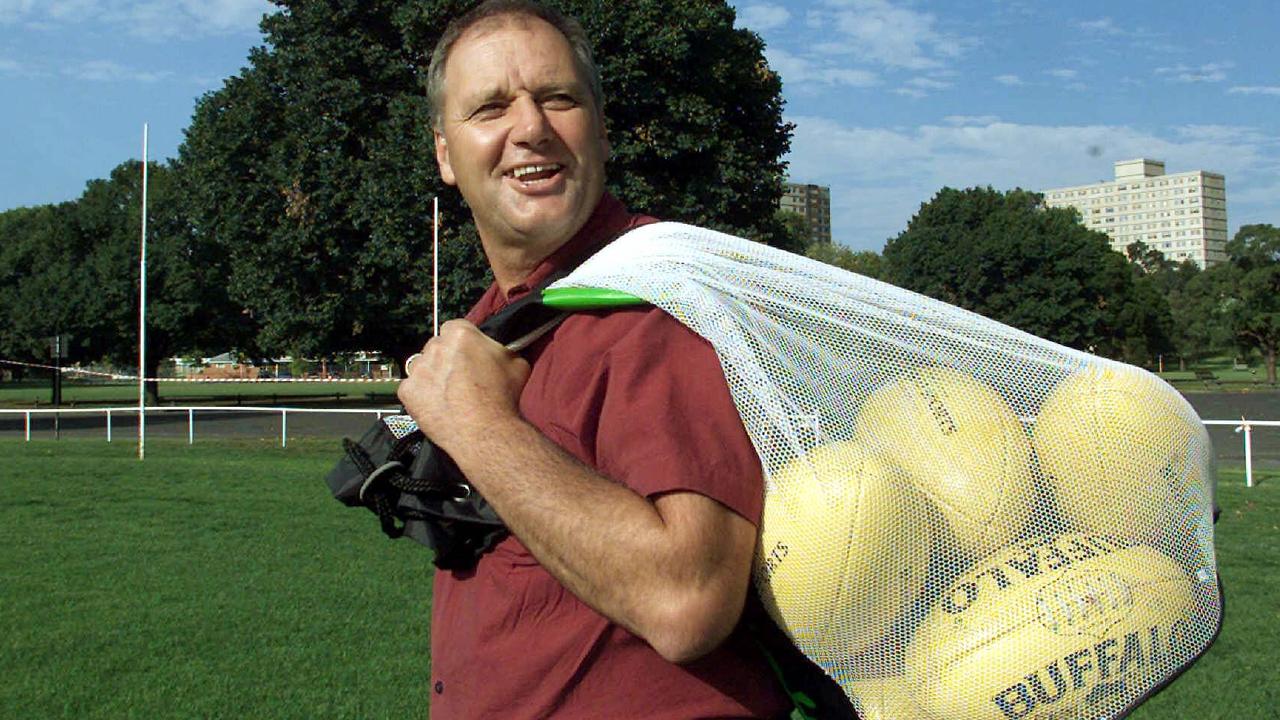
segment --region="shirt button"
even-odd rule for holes
[[[436,694],[442,694],[444,691],[444,685],[443,681],[437,680],[434,685],[434,690]]]

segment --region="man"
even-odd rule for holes
[[[500,514],[512,534],[469,571],[438,571],[432,598],[432,712],[438,718],[608,718],[783,717],[789,707],[760,650],[740,627],[762,502],[762,472],[710,345],[658,309],[640,308],[574,315],[518,357],[479,332],[474,325],[518,298],[552,272],[576,263],[625,230],[651,220],[631,215],[603,189],[609,151],[598,78],[584,34],[576,23],[533,3],[505,0],[484,3],[449,26],[433,55],[428,81],[441,179],[458,187],[471,210],[496,281],[465,320],[447,322],[424,348],[397,392],[406,409]]]

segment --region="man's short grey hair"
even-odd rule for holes
[[[554,9],[530,0],[486,0],[463,15],[451,21],[442,34],[432,54],[428,70],[427,93],[433,129],[441,130],[444,105],[445,68],[449,55],[459,38],[468,30],[484,22],[504,17],[520,16],[539,19],[548,23],[564,36],[572,49],[578,71],[586,81],[597,111],[603,114],[603,94],[599,70],[594,61],[591,45],[581,25],[574,19]]]

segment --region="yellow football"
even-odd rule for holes
[[[906,651],[905,663],[914,699],[933,720],[991,720],[1112,717],[1133,704],[1159,682],[1200,652],[1211,638],[1212,628],[1194,624],[1195,592],[1191,578],[1177,563],[1155,548],[1100,535],[1068,534],[1026,540],[986,558],[946,589],[916,631]]]
[[[905,470],[948,522],[960,547],[978,557],[1013,541],[1026,522],[1035,498],[1029,437],[1016,414],[993,388],[973,377],[944,367],[928,367],[915,370],[871,394],[858,412],[854,434],[859,441],[883,453],[889,461]]]
[[[1042,405],[1033,430],[1033,441],[1042,471],[1051,485],[1059,511],[1069,530],[1122,537],[1137,541],[1149,541],[1175,516],[1175,509],[1186,505],[1185,490],[1202,484],[1210,455],[1207,436],[1179,394],[1157,378],[1136,368],[1091,368],[1072,374],[1059,383]],[[1197,501],[1208,503],[1204,495],[1192,495]]]
[[[931,536],[926,520],[927,506],[902,473],[869,454],[866,449],[850,442],[837,442],[818,447],[768,477],[756,562],[756,576],[762,600],[772,617],[810,658],[841,661],[875,643],[922,588],[929,556]]]
[[[865,720],[917,720],[925,717],[924,712],[912,697],[912,685],[904,675],[883,677],[870,677],[842,683],[842,687],[853,699],[859,717]]]

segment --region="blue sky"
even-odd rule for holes
[[[1164,160],[1169,173],[1203,169],[1226,175],[1230,232],[1249,222],[1280,224],[1280,61],[1274,51],[1280,20],[1280,3],[1269,0],[1098,2],[1050,2],[1042,0],[822,0],[768,3],[738,0],[739,23],[765,38],[770,65],[783,76],[787,119],[797,125],[789,159],[793,179],[831,186],[834,236],[850,248],[879,250],[938,189],[946,185],[1039,189],[1111,179],[1114,161],[1144,156]],[[120,161],[141,156],[141,124],[150,123],[152,159],[175,156],[195,101],[245,64],[249,48],[261,42],[256,21],[271,6],[263,0],[0,0],[0,209],[78,198],[87,180],[106,176]]]

